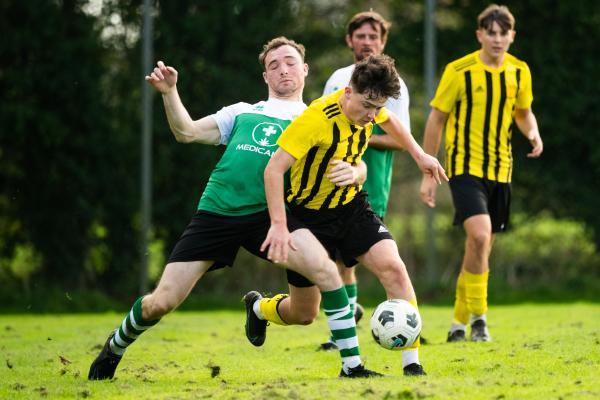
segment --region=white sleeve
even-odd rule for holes
[[[219,144],[223,144],[224,145],[228,143],[232,132],[236,117],[244,111],[247,107],[248,103],[239,102],[233,105],[228,106],[224,107],[216,113],[212,115],[216,122],[218,126],[221,136]]]
[[[330,76],[325,85],[322,95],[324,96],[329,94],[335,91],[334,87],[334,83],[332,82],[334,79],[335,73]]]
[[[410,132],[411,130],[410,126],[409,105],[410,102],[409,93],[406,85],[402,79],[400,79],[401,88],[400,93],[400,97],[396,99],[391,98],[385,106],[388,110],[394,113],[401,121]]]
[[[350,78],[349,72],[353,71],[353,68],[350,69],[346,68],[342,68],[333,72],[329,78],[326,83],[323,91],[323,95],[327,95],[332,93],[344,87],[349,84]]]

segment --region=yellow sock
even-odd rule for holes
[[[419,337],[417,339],[410,347],[406,348],[406,350],[411,350],[418,349],[420,346],[420,334]],[[417,299],[415,298],[412,299],[407,301],[411,304],[418,310]]]
[[[466,295],[465,279],[465,275],[462,271],[458,277],[456,285],[456,289],[454,309],[454,320],[453,322],[458,324],[467,325],[469,321],[470,314],[467,306]]]
[[[278,294],[271,298],[264,298],[260,300],[260,310],[267,321],[269,321],[279,325],[289,325],[284,322],[278,312],[277,308],[280,302],[289,296],[286,294]]]
[[[464,271],[466,301],[469,313],[476,315],[482,315],[486,314],[488,306],[487,303],[487,293],[489,270],[482,274],[474,274]]]

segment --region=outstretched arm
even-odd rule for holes
[[[426,124],[423,142],[423,148],[425,152],[433,156],[437,156],[441,140],[442,132],[448,114],[436,108],[432,108],[428,118]],[[435,207],[437,184],[430,176],[423,174],[420,191],[421,200],[428,206],[432,208]]]
[[[387,134],[372,134],[369,143],[369,147],[381,150],[402,150],[404,149],[401,143],[399,143],[396,139],[391,136]]]
[[[543,151],[543,142],[540,135],[536,118],[531,108],[523,109],[516,108],[515,111],[515,121],[519,129],[528,140],[532,146],[532,151],[526,155],[531,158],[536,158],[540,156]]]
[[[264,241],[261,246],[260,250],[264,251],[268,248],[267,258],[276,263],[287,263],[288,247],[296,250],[287,227],[287,222],[284,198],[284,175],[291,167],[295,161],[294,157],[280,147],[272,156],[264,171],[264,176],[265,190],[269,213],[271,221],[271,226]]]
[[[151,74],[145,77],[146,81],[162,94],[165,109],[170,128],[177,141],[183,143],[219,144],[221,135],[218,126],[214,118],[210,116],[194,121],[190,116],[179,97],[176,85],[178,76],[178,72],[172,67],[165,65],[162,61],[158,61],[157,65]]]
[[[424,152],[411,134],[394,114],[390,114],[388,120],[380,124],[381,128],[388,134],[399,142],[409,153],[423,173],[430,176],[440,185],[442,179],[447,181],[448,179],[443,168],[436,158]]]

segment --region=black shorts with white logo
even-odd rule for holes
[[[508,227],[510,213],[511,193],[511,187],[510,183],[503,183],[490,180],[469,175],[459,175],[451,178],[449,182],[455,209],[454,225],[461,225],[467,219],[472,216],[482,214],[487,214],[491,217],[492,229],[494,233],[505,231]]]
[[[179,239],[169,257],[168,262],[185,262],[214,260],[214,264],[210,267],[209,271],[232,265],[240,247],[243,247],[251,253],[266,260],[267,253],[259,250],[264,240],[270,227],[270,219],[267,211],[241,216],[227,216],[199,210],[194,216]],[[314,286],[311,282],[303,276],[291,270],[286,270],[289,284],[299,287]],[[287,219],[289,232],[306,227],[288,213]]]
[[[393,238],[385,225],[371,208],[367,200],[366,192],[360,192],[354,199],[347,204],[331,209],[315,210],[292,204],[288,205],[291,212],[297,219],[307,226],[323,245],[333,260],[341,259],[348,268],[357,264],[356,257],[365,254],[373,245],[382,240]]]

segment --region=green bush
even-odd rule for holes
[[[592,236],[584,223],[565,219],[556,219],[545,212],[533,217],[520,214],[511,216],[513,229],[497,235],[490,260],[491,269],[489,291],[491,302],[521,301],[528,300],[594,299],[600,287],[600,257]],[[464,233],[462,228],[452,225],[452,212],[439,212],[435,218],[435,243],[437,254],[437,263],[433,274],[426,270],[426,223],[424,213],[410,216],[390,215],[385,220],[398,244],[400,254],[406,265],[420,300],[449,303],[453,299],[455,281],[461,265],[464,248]],[[385,295],[379,283],[369,272],[362,268],[358,272],[362,301],[368,303],[380,301]]]
[[[583,223],[564,219],[554,219],[550,215],[543,213],[537,216],[528,218],[524,215],[516,215],[514,219],[515,229],[504,235],[498,235],[491,258],[492,268],[498,272],[497,276],[511,288],[528,290],[535,289],[561,288],[567,290],[578,289],[580,294],[599,285],[600,257],[592,236]]]

